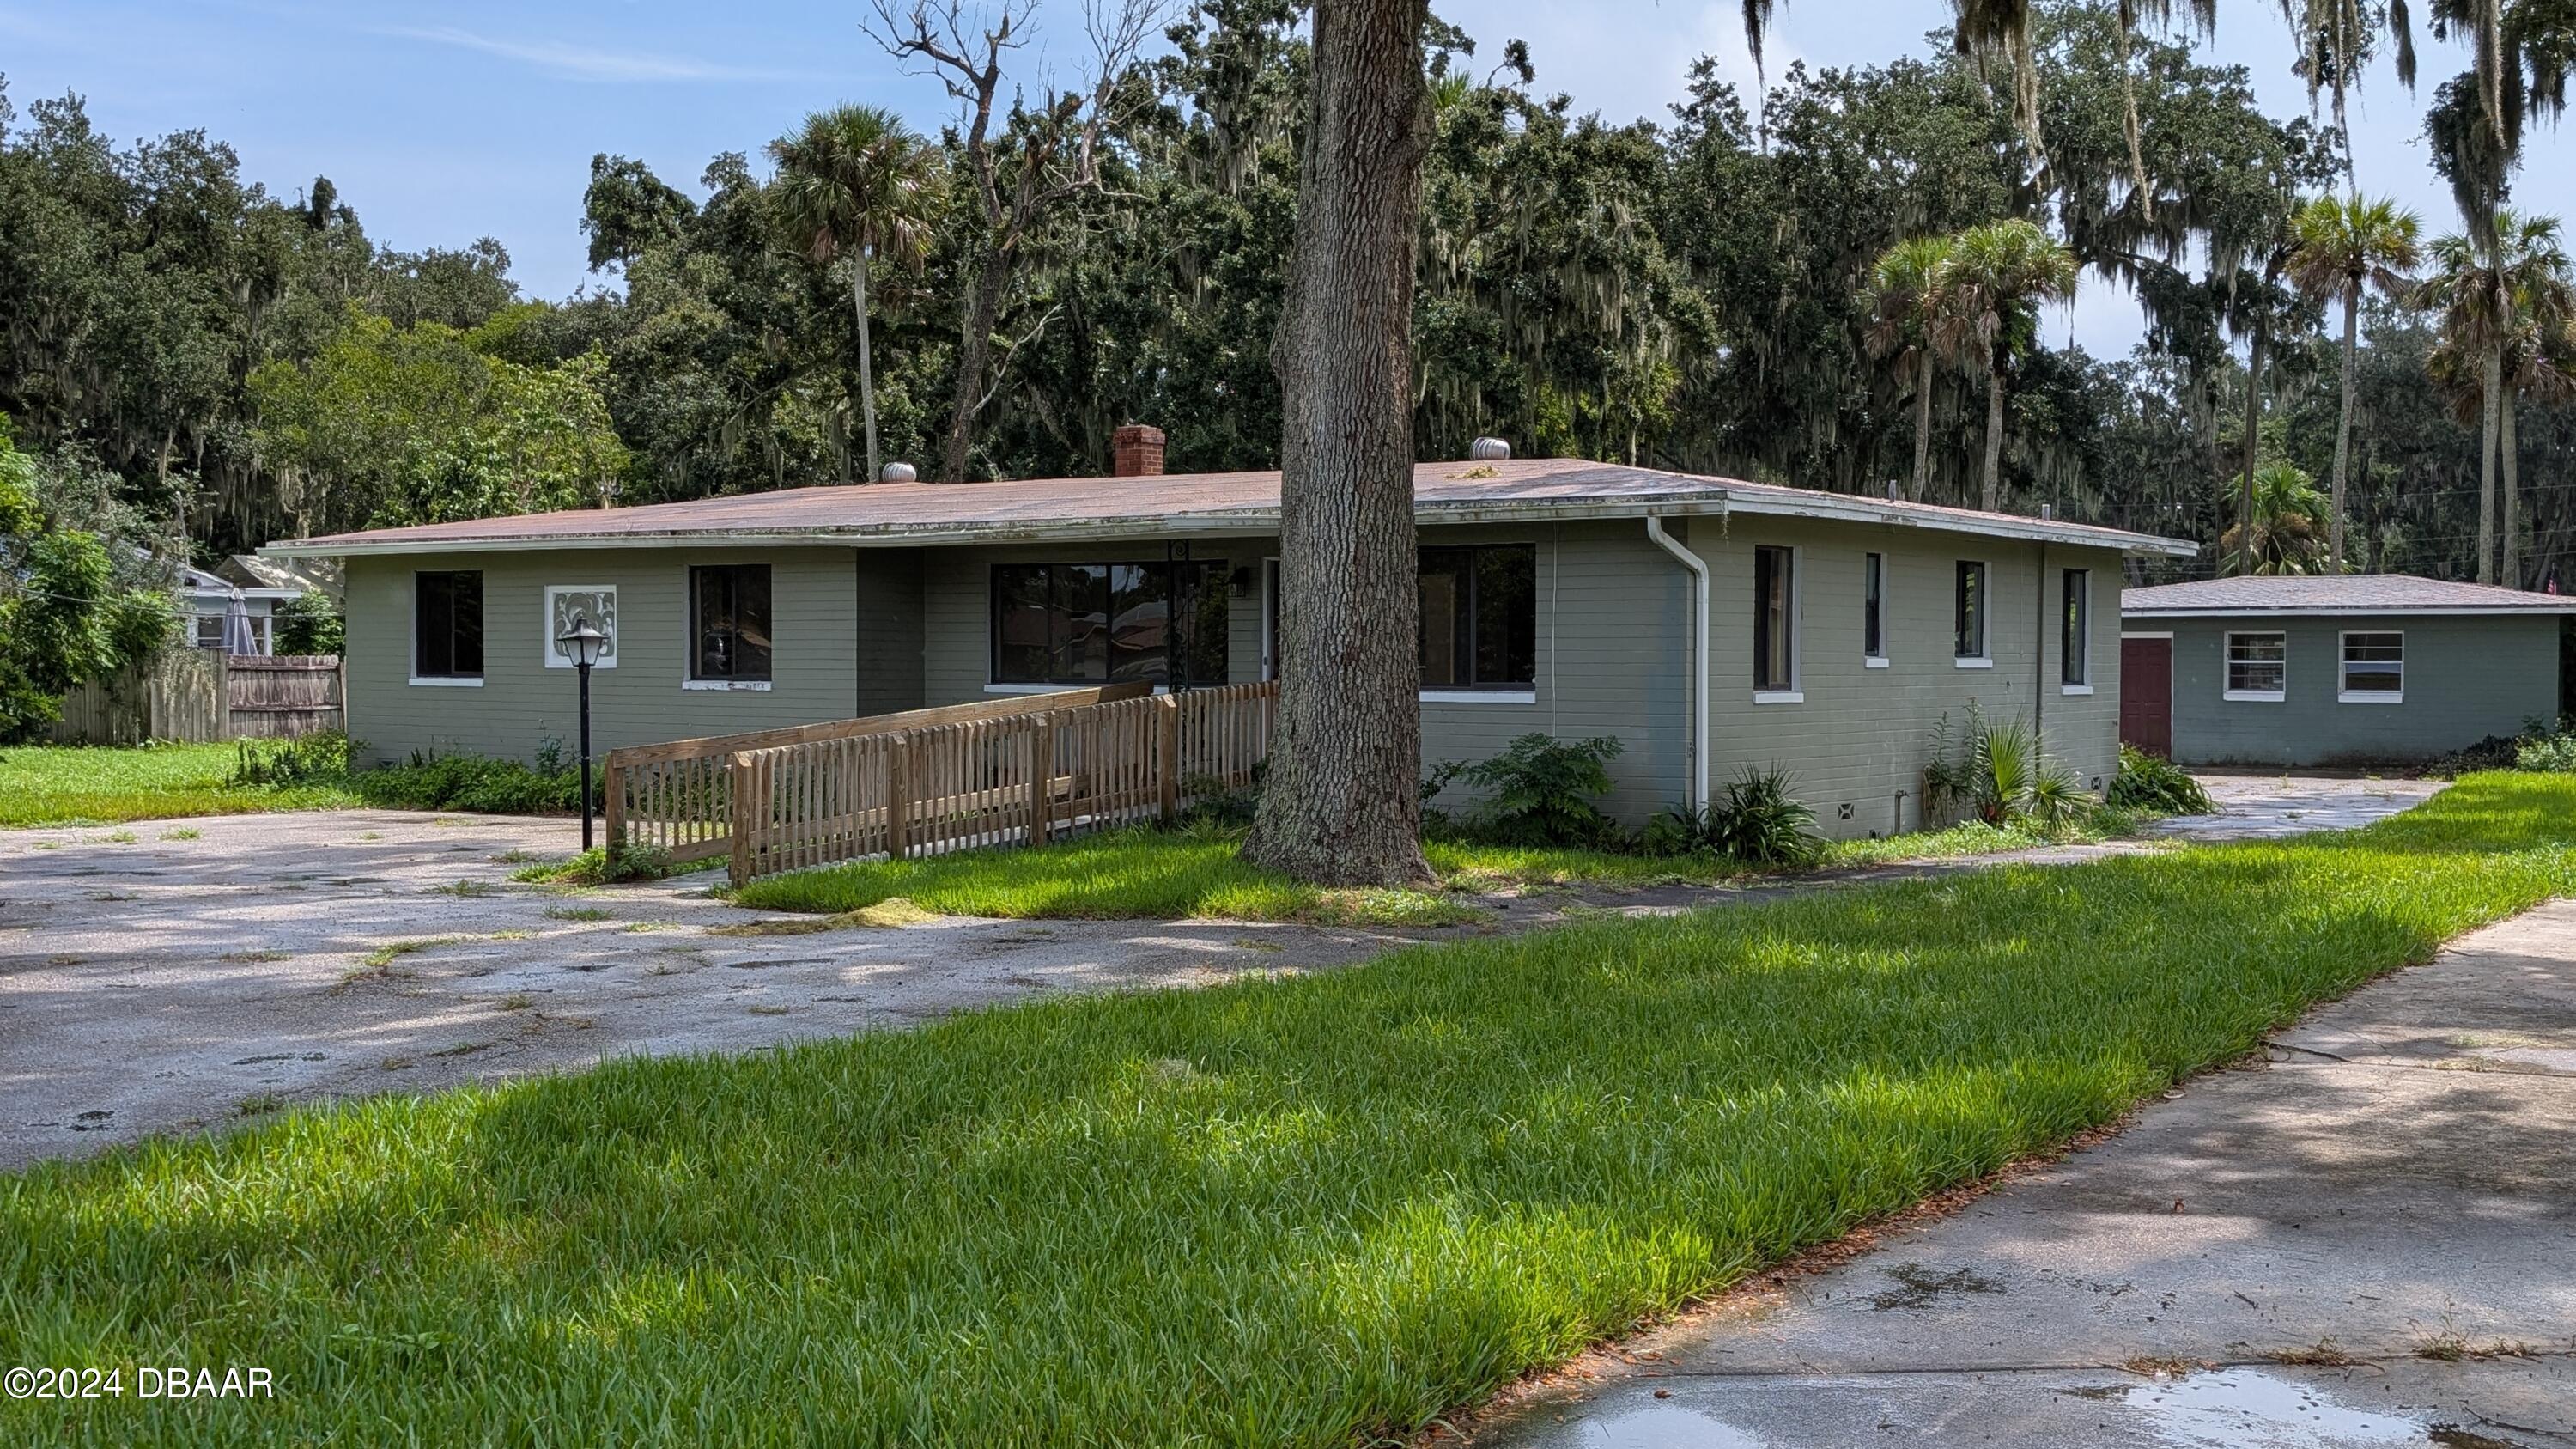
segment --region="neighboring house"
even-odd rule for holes
[[[2123,739],[2188,765],[2322,766],[2417,762],[2445,754],[2490,736],[2515,734],[2533,720],[2554,721],[2563,710],[2562,634],[2576,601],[2554,595],[2399,575],[2229,578],[2127,590],[2123,597]]]
[[[246,616],[249,640],[255,647],[248,650],[231,650],[265,656],[274,653],[275,608],[299,596],[305,589],[267,584],[243,585],[213,572],[183,565],[179,590],[187,618],[189,642],[195,648],[211,651],[226,651],[225,622],[237,602]]]
[[[382,759],[418,750],[523,756],[576,730],[574,677],[551,641],[579,613],[613,633],[612,652],[592,682],[600,749],[1128,679],[1179,687],[1267,677],[1285,596],[1277,561],[1278,473],[1138,474],[1098,478],[818,487],[659,505],[398,528],[273,545],[266,555],[344,563],[350,732]],[[2037,717],[2055,751],[2097,787],[2115,767],[2118,670],[2116,598],[2123,552],[2189,555],[2193,545],[2112,530],[1570,460],[1508,460],[1418,466],[1423,739],[1427,759],[1484,758],[1525,732],[1621,741],[1609,807],[1632,824],[1696,793],[1704,754],[1710,790],[1744,767],[1790,769],[1827,831],[1843,837],[1916,827],[1930,733],[1944,716]]]

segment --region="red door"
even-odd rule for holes
[[[2149,754],[2167,758],[2171,755],[2172,663],[2173,640],[2169,637],[2126,637],[2122,639],[2120,729],[2121,741]]]

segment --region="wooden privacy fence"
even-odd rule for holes
[[[238,738],[290,737],[343,725],[342,678],[338,656],[229,656],[198,649],[173,649],[107,679],[83,683],[66,696],[52,734],[57,742],[124,746],[150,740],[201,742]]]
[[[1263,682],[1156,696],[1141,684],[1073,691],[611,752],[606,780],[609,839],[662,850],[681,861],[727,855],[733,882],[829,862],[881,855],[897,858],[964,847],[1045,842],[1060,831],[1172,816],[1201,791],[1244,788],[1270,749],[1277,685]]]

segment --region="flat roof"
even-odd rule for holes
[[[2398,574],[2371,575],[2279,576],[2234,577],[2129,589],[2121,595],[2124,618],[2227,617],[2270,614],[2323,615],[2431,614],[2438,615],[2576,614],[2576,599],[2552,594]]]
[[[1063,541],[1155,534],[1209,536],[1274,534],[1280,526],[1280,473],[1269,471],[989,481],[968,484],[898,483],[809,487],[613,509],[582,509],[363,531],[273,543],[260,551],[270,558],[341,557],[428,552],[619,547],[832,545],[878,547],[1009,541]],[[1419,463],[1415,473],[1415,517],[1423,525],[1741,513],[1824,518],[2184,557],[2199,551],[2189,542],[2093,526],[1570,459]]]

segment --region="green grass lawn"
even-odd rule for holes
[[[225,784],[236,763],[236,746],[229,742],[118,747],[0,746],[0,826],[34,826],[120,822],[133,820],[357,805],[357,796],[338,786],[236,787]]]
[[[1342,1444],[1425,1417],[1863,1221],[2112,1119],[2179,1076],[2238,1056],[2307,1006],[2576,884],[2576,778],[2482,775],[2367,831],[1854,888],[1696,913],[1415,947],[1339,972],[975,1011],[928,1027],[727,1058],[625,1060],[579,1075],[274,1116],[218,1140],[170,1141],[0,1179],[0,1364],[268,1366],[279,1397],[253,1404],[0,1403],[0,1438],[148,1444],[309,1442]]]

